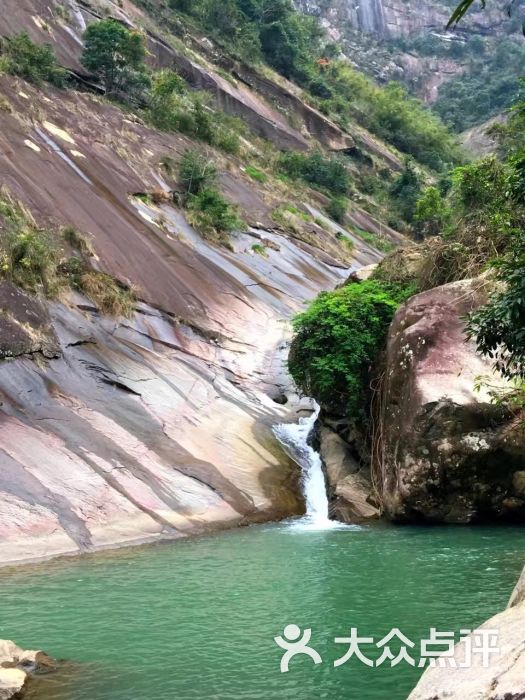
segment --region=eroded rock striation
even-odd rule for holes
[[[488,519],[523,519],[525,515],[525,433],[518,417],[503,405],[494,405],[489,391],[502,381],[492,374],[491,363],[477,354],[473,343],[465,341],[464,318],[467,313],[482,304],[486,297],[486,280],[475,279],[453,283],[416,295],[400,308],[395,317],[389,333],[382,403],[379,482],[385,511],[390,518],[400,521],[467,522]],[[475,390],[479,377],[487,377],[488,385]]]

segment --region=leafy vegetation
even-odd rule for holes
[[[519,91],[519,75],[525,74],[525,45],[508,39],[499,42],[493,51],[481,54],[470,60],[468,73],[459,75],[444,83],[439,89],[438,98],[433,106],[433,111],[437,113],[449,127],[455,131],[463,131],[505,110],[515,101]]]
[[[84,48],[81,59],[83,66],[99,79],[108,95],[120,96],[125,95],[129,101],[136,93],[140,94],[149,84],[149,77],[144,64],[146,52],[142,35],[138,31],[128,29],[119,22],[112,19],[107,19],[90,24],[84,33]]]
[[[349,173],[343,161],[334,156],[327,158],[319,150],[309,154],[304,154],[297,152],[289,152],[282,154],[278,162],[278,169],[293,179],[301,179],[317,188],[335,195],[346,195],[349,188]]]
[[[0,238],[0,274],[28,292],[55,298],[63,288],[74,288],[89,297],[103,313],[114,315],[131,315],[134,309],[135,297],[134,291],[122,286],[113,278],[105,273],[91,269],[88,262],[93,252],[88,240],[72,226],[61,229],[39,227],[30,212],[3,187],[0,191],[0,219],[3,234]],[[63,244],[69,245],[74,254],[67,256]]]
[[[217,170],[213,161],[206,155],[194,150],[187,150],[182,157],[179,168],[179,179],[184,189],[186,196],[196,195],[204,189],[210,189],[215,185],[217,178]]]
[[[293,80],[306,89],[324,112],[332,116],[346,129],[355,120],[402,151],[411,155],[424,164],[437,170],[443,170],[461,160],[461,155],[453,138],[440,119],[415,98],[410,96],[402,86],[394,83],[381,87],[339,58],[337,49],[325,40],[324,31],[315,17],[297,12],[290,0],[228,0],[219,6],[214,0],[169,0],[172,8],[189,16],[226,49],[251,64],[263,60],[282,75]]]
[[[189,221],[204,237],[224,244],[228,244],[228,234],[243,227],[244,223],[240,217],[237,209],[230,204],[214,187],[217,179],[217,171],[213,162],[206,156],[196,151],[190,150],[184,154],[179,167],[179,179],[184,188],[184,204],[187,208]]]
[[[329,217],[341,225],[344,221],[348,206],[347,200],[343,197],[332,197],[326,207],[326,211]]]
[[[437,171],[442,171],[461,161],[462,155],[454,138],[440,119],[415,98],[410,96],[405,88],[397,83],[391,82],[382,88],[370,79],[341,60],[330,61],[322,71],[323,77],[335,97],[321,102],[321,107],[327,114],[334,114],[343,128],[347,128],[349,119],[353,119],[403,152],[412,156],[420,162]]]
[[[312,303],[306,311],[295,318],[293,324],[295,333],[289,358],[289,369],[299,388],[305,393],[331,409],[355,417],[361,414],[366,402],[371,367],[376,361],[384,346],[389,325],[398,306],[414,292],[412,288],[372,280],[359,283],[350,283],[332,292],[322,292]]]
[[[10,38],[2,39],[0,44],[1,62],[2,68],[10,74],[19,76],[32,83],[38,85],[45,81],[49,82],[59,87],[64,87],[67,80],[67,72],[58,65],[53,49],[50,44],[36,45],[25,31]]]
[[[170,0],[170,5],[175,9],[191,16],[217,41],[225,45],[244,60],[252,63],[263,59],[271,66],[283,75],[304,84],[314,77],[313,61],[320,51],[323,33],[317,21],[312,17],[296,12],[290,0],[227,0],[219,4],[213,0]]]
[[[251,178],[256,181],[262,183],[266,182],[268,178],[266,174],[262,171],[251,165],[247,165],[245,169],[246,174]]]

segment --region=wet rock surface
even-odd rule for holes
[[[492,404],[489,387],[482,385],[479,391],[474,390],[479,378],[486,376],[492,386],[506,386],[491,371],[491,361],[479,357],[473,344],[465,339],[464,318],[467,313],[482,304],[486,297],[486,280],[476,279],[454,283],[425,292],[410,299],[396,314],[389,334],[381,416],[381,452],[380,477],[383,505],[389,518],[402,521],[467,522],[498,519],[523,520],[525,516],[525,502],[522,487],[521,473],[525,467],[525,435],[519,418],[504,406]]]
[[[12,700],[25,696],[29,679],[34,675],[52,673],[57,667],[57,663],[42,651],[26,651],[17,646],[14,642],[7,640],[0,640],[0,700]]]

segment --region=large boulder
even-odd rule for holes
[[[380,427],[380,464],[376,465],[384,509],[390,518],[399,521],[469,522],[486,519],[525,519],[525,437],[520,418],[505,407],[493,403],[490,392],[496,385],[505,388],[503,381],[492,374],[491,363],[478,355],[473,343],[465,340],[464,316],[486,301],[486,281],[479,279],[451,283],[417,295],[400,308],[395,317],[389,333]],[[476,388],[479,378],[489,375],[491,387]]]
[[[349,445],[337,432],[327,425],[322,425],[319,431],[319,448],[327,479],[331,515],[344,522],[352,523],[361,522],[365,520],[378,518],[379,514],[368,473],[364,472],[353,454]]]
[[[451,668],[448,658],[446,666],[429,667],[407,700],[523,700],[525,696],[525,600],[512,597],[507,609],[491,618],[469,636],[468,641],[462,641],[455,647],[454,656],[457,666],[470,658],[466,646],[471,644],[474,649],[477,643],[473,636],[480,640],[479,630],[495,630],[498,634],[496,643],[497,653],[490,656],[488,665],[483,665],[481,654],[472,654],[471,662],[467,668]],[[525,569],[521,580],[521,593],[525,582]],[[519,583],[516,590],[520,588]]]

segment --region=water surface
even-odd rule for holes
[[[360,529],[305,530],[282,524],[245,528],[204,537],[65,560],[0,572],[0,637],[13,639],[26,648],[43,648],[54,656],[71,659],[76,664],[64,675],[44,678],[41,698],[48,700],[236,700],[404,700],[421,671],[407,666],[369,668],[353,660],[335,669],[332,662],[345,651],[333,639],[347,635],[351,626],[358,627],[360,635],[380,638],[396,626],[417,643],[432,626],[449,631],[477,625],[505,605],[525,559],[525,537],[521,528],[399,528],[382,525]],[[272,639],[289,623],[312,628],[312,643],[324,660],[316,667],[307,657],[295,657],[287,674],[279,673],[281,652]]]

